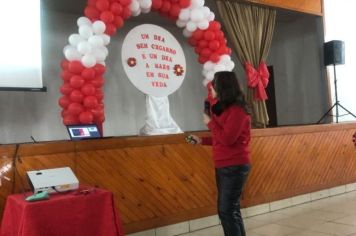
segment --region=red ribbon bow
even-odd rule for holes
[[[261,62],[257,71],[249,62],[245,63],[245,70],[248,82],[248,86],[252,88],[254,88],[255,93],[254,94],[254,99],[257,100],[265,100],[268,98],[265,89],[267,87],[269,79],[269,73],[266,64],[263,62]]]

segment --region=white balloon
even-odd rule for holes
[[[190,8],[192,9],[202,7],[204,6],[205,2],[204,0],[192,0],[191,3],[191,4]]]
[[[137,16],[141,14],[141,10],[140,7],[137,11],[133,12],[132,11],[132,16]]]
[[[67,48],[66,49],[64,53],[66,59],[70,61],[76,60],[80,60],[82,56],[77,50],[77,49],[72,46],[71,46]]]
[[[192,32],[187,30],[186,27],[183,31],[183,35],[188,38],[189,37],[192,35]]]
[[[211,14],[209,13],[211,12],[209,8],[210,7],[205,6],[203,8],[202,6],[202,11],[205,19],[206,18]]]
[[[235,66],[235,63],[232,61],[230,61],[228,65],[227,64],[226,68],[228,71],[232,71]]]
[[[99,47],[104,45],[104,41],[102,37],[98,35],[95,35],[91,36],[88,40],[88,42],[94,47]]]
[[[102,66],[106,66],[106,65],[105,61],[100,61],[97,63],[104,65]]]
[[[204,30],[208,28],[209,26],[209,21],[205,19],[204,19],[198,23],[198,28],[202,30]]]
[[[203,12],[201,8],[197,8],[192,10],[191,9],[190,15],[190,19],[194,22],[196,23],[202,20],[203,20],[204,16]]]
[[[101,35],[102,38],[105,46],[109,44],[110,42],[110,36],[106,34]]]
[[[130,9],[132,13],[137,12],[140,8],[140,6],[137,0],[132,0],[131,4],[130,5]]]
[[[215,72],[213,71],[209,71],[206,76],[206,79],[210,80],[210,81],[214,79],[214,76]]]
[[[97,48],[95,49],[93,49],[92,54],[96,59],[96,61],[103,61],[105,60],[107,55],[106,54],[104,50]]]
[[[214,73],[221,71],[226,71],[226,68],[223,64],[219,64],[215,66],[214,69]]]
[[[186,26],[186,29],[191,32],[194,32],[197,28],[197,24],[191,21],[189,21]]]
[[[213,69],[216,64],[212,63],[214,62],[208,61],[206,63],[205,62],[203,66],[204,70],[210,71],[213,70]]]
[[[91,26],[91,22],[88,18],[83,16],[83,17],[78,18],[77,23],[78,27],[86,25],[89,26]]]
[[[179,14],[179,19],[183,21],[188,21],[190,18],[190,10],[188,9],[182,9]]]
[[[180,28],[182,28],[186,26],[187,22],[188,21],[184,21],[179,19],[176,21],[176,25]]]
[[[147,13],[151,12],[151,8],[141,8],[141,12],[143,13]]]
[[[93,67],[96,63],[96,61],[95,57],[91,54],[87,54],[83,56],[81,60],[82,64],[87,68]]]
[[[210,21],[213,21],[215,18],[215,14],[212,12],[211,11],[207,19]]]
[[[68,39],[69,43],[73,46],[77,46],[78,44],[84,40],[79,34],[73,34],[71,35],[70,35]]]
[[[80,37],[81,35],[84,39],[88,39],[91,36],[93,35],[93,31],[91,27],[87,25],[84,25],[79,27],[79,31]]]
[[[81,42],[77,45],[77,48],[78,52],[79,52],[84,55],[85,54],[87,54],[91,52],[92,48],[91,44],[89,42],[85,41]]]
[[[66,45],[63,49],[63,54],[65,55],[66,50],[70,49],[71,48],[73,47],[70,45]]]
[[[148,9],[151,8],[152,4],[152,1],[150,0],[139,0],[140,7],[144,9]]]
[[[105,53],[105,56],[107,56],[109,52],[107,48],[105,47],[99,47],[101,48],[97,48],[101,50]]]
[[[93,28],[93,32],[98,35],[100,35],[104,33],[106,29],[106,26],[104,22],[102,21],[98,21],[100,20],[96,21],[95,21],[92,26]]]
[[[221,55],[220,60],[222,62],[226,62],[231,61],[231,57],[229,55],[225,54],[223,55]]]
[[[203,74],[204,78],[209,71],[203,69],[202,72],[202,76]]]

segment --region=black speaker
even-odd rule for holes
[[[331,41],[324,43],[324,65],[326,66],[336,64],[334,65],[345,64],[345,45],[343,41],[338,40],[335,40]]]

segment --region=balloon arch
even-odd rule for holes
[[[221,24],[214,20],[215,16],[208,7],[204,6],[204,0],[88,0],[87,5],[84,10],[85,16],[77,18],[78,32],[69,36],[69,44],[63,50],[66,59],[62,60],[61,65],[62,70],[61,75],[63,82],[60,88],[61,96],[58,102],[62,109],[61,115],[65,125],[76,124],[87,124],[96,123],[101,127],[105,119],[103,97],[104,74],[106,70],[105,61],[108,54],[107,46],[110,42],[110,36],[114,35],[118,29],[122,28],[125,20],[132,16],[137,16],[143,13],[147,13],[153,10],[175,22],[178,27],[183,28],[183,35],[187,38],[190,45],[194,47],[195,52],[198,56],[198,62],[203,65],[204,86],[206,86],[213,78],[216,71],[230,71],[235,67],[230,55],[232,50],[226,46],[227,41],[221,28]]]

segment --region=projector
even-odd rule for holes
[[[65,192],[78,189],[79,185],[79,181],[78,180],[71,169],[72,168],[66,167],[61,168],[47,169],[42,170],[28,171],[27,170],[27,174],[30,186],[34,194],[39,193],[45,191],[49,193],[58,193]]]

